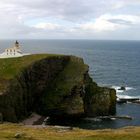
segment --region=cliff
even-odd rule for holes
[[[94,116],[115,114],[115,109],[116,95],[115,90],[107,88],[100,87],[94,82],[93,82],[88,73],[88,65],[84,64],[83,59],[73,56],[55,55],[40,54],[36,55],[25,56],[20,58],[0,59],[1,66],[0,71],[0,111],[2,118],[6,121],[17,122],[25,118],[33,112],[36,112],[40,114],[53,117],[62,116],[72,116],[79,115],[83,114],[90,117]]]

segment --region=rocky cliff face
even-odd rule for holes
[[[105,87],[100,87],[94,82],[92,80],[88,75],[87,73],[86,78],[85,90],[84,103],[84,108],[86,116],[90,117],[103,116],[110,115],[114,115],[116,112],[116,91],[113,89],[112,89]]]
[[[81,114],[85,114],[87,116],[109,115],[115,113],[115,102],[116,100],[115,91],[112,89],[100,87],[95,83],[91,79],[88,74],[88,66],[84,64],[83,60],[80,58],[72,56],[51,56],[53,57],[48,57],[37,61],[37,60],[33,63],[25,67],[11,79],[8,82],[6,89],[0,96],[0,113],[2,114],[2,118],[6,121],[16,122],[21,120],[28,116],[32,112],[36,112],[42,115],[53,116],[72,116]]]

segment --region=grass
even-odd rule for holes
[[[4,90],[7,84],[9,79],[11,79],[21,71],[21,69],[22,69],[27,66],[31,64],[32,63],[33,63],[38,60],[40,60],[47,57],[55,56],[59,56],[60,55],[50,54],[33,54],[35,55],[31,55],[15,58],[8,58],[0,59],[0,66],[1,64],[0,69],[0,91]]]
[[[73,57],[69,64],[70,65],[67,65],[62,73],[57,77],[56,82],[57,80],[56,84],[57,82],[60,89],[61,88],[67,92],[71,92],[68,90],[71,90],[71,87],[75,86],[73,85],[77,85],[80,83],[78,82],[83,82],[82,80],[84,79],[83,76],[88,69],[88,66],[83,63],[82,60],[82,59],[74,57]],[[61,82],[62,81],[64,82]]]
[[[88,70],[88,66],[84,64],[82,59],[77,57],[75,57],[73,56],[69,62],[68,65],[66,65],[63,71],[58,74],[54,81],[55,88],[48,90],[47,88],[47,93],[45,98],[43,99],[48,102],[45,103],[47,103],[47,107],[52,108],[60,108],[65,110],[72,102],[70,101],[73,101],[73,106],[79,106],[80,103],[82,108],[78,110],[83,112],[83,108],[82,106],[83,102],[80,102],[81,98],[82,97],[76,97],[74,101],[74,99],[68,100],[71,102],[68,102],[68,101],[64,103],[63,98],[68,96],[69,95],[70,95],[72,88],[75,86],[83,84],[84,75],[87,70]],[[60,101],[63,102],[61,105]],[[53,105],[52,103],[53,101]]]
[[[0,140],[17,140],[15,139],[24,140],[139,140],[140,138],[140,127],[131,127],[119,129],[113,129],[115,130],[110,129],[100,130],[84,130],[76,128],[72,129],[74,130],[61,131],[58,129],[50,127],[46,128],[35,128],[20,125],[16,124],[1,124],[0,127]],[[19,138],[15,138],[15,134],[18,134],[16,133],[20,133],[23,135]]]
[[[14,77],[20,70],[26,66],[27,66],[36,61],[47,57],[54,56],[56,55],[50,54],[33,54],[35,55],[31,55],[15,58],[10,58],[0,59],[0,65],[1,63],[0,72],[0,78],[10,79]]]

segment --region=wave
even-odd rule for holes
[[[133,99],[138,98],[134,96],[122,95],[117,95],[118,98],[125,99]]]
[[[121,86],[113,86],[110,88],[114,88],[116,91],[116,93],[122,93],[126,91],[133,90],[135,88],[131,87],[125,87],[125,90],[123,90],[122,91]]]

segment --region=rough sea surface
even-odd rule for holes
[[[112,87],[117,90],[117,95],[123,97],[131,96],[132,97],[140,97],[140,41],[112,41],[90,40],[18,40],[21,44],[23,52],[26,53],[46,53],[65,54],[74,55],[78,56],[83,57],[84,61],[90,66],[90,75],[99,85],[104,86]],[[140,125],[140,104],[135,104],[130,103],[124,104],[117,105],[117,115],[128,115],[134,118],[131,120],[123,120],[101,121],[97,121],[90,119],[90,120],[75,122],[74,126],[91,129],[100,128],[116,128],[125,126],[136,125]],[[15,40],[0,40],[0,53],[2,53],[5,48],[9,47],[13,44]],[[120,91],[116,89],[122,86],[126,86],[126,91]]]

